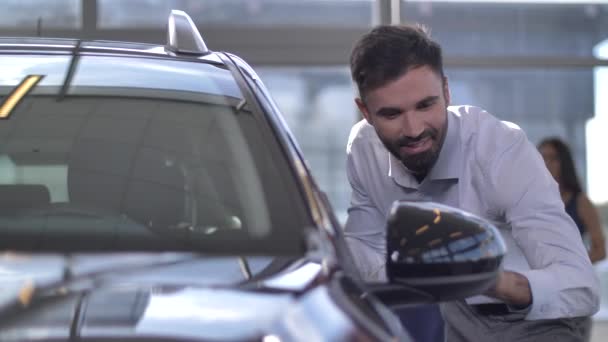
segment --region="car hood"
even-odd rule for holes
[[[232,290],[194,289],[183,289],[175,293],[155,294],[150,297],[150,301],[135,329],[137,335],[172,336],[183,333],[185,337],[200,336],[214,340],[222,339],[231,340],[241,340],[263,335],[270,332],[273,325],[294,300],[293,295],[286,293],[278,294],[237,292]]]
[[[69,340],[71,336],[78,336],[82,338],[103,337],[114,337],[118,340],[135,337],[168,338],[202,341],[233,340],[249,340],[259,338],[273,330],[273,326],[296,298],[290,293],[264,293],[231,289],[189,288],[172,288],[157,287],[148,289],[134,288],[99,289],[84,295],[76,295],[68,294],[33,303],[31,307],[13,316],[3,318],[0,324],[0,340],[8,342],[52,339],[57,340]]]
[[[56,254],[19,254],[5,253],[0,256],[0,308],[14,301],[27,286],[32,286],[38,289],[60,282],[67,276],[71,278],[86,278],[94,274],[101,276],[104,280],[125,283],[135,283],[212,286],[227,286],[248,280],[243,270],[243,259],[238,257],[214,257],[200,256],[184,253],[126,253],[104,254],[81,254],[68,256]],[[251,274],[258,273],[270,264],[276,258],[259,256],[246,258]]]
[[[9,295],[20,297],[20,307],[0,317],[0,340],[8,342],[51,339],[60,340],[75,336],[86,337],[114,337],[118,340],[122,338],[137,337],[179,338],[192,341],[243,340],[258,339],[277,330],[278,323],[293,306],[298,294],[315,282],[322,270],[319,264],[301,260],[274,274],[251,282],[244,282],[237,258],[215,258],[208,260],[195,260],[170,266],[124,273],[110,273],[98,279],[92,288],[89,284],[78,291],[79,282],[69,290],[60,290],[48,295],[36,297],[30,302],[24,295],[24,289],[31,278],[2,286],[4,300],[9,302]],[[66,259],[49,257],[37,260],[20,260],[22,274],[29,268],[37,277],[38,284],[49,283],[62,278]],[[4,268],[5,275],[12,272]],[[46,272],[40,272],[43,265]]]

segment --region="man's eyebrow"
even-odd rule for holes
[[[396,114],[403,112],[403,109],[399,107],[392,107],[388,106],[390,107],[383,107],[379,109],[376,111],[376,115],[381,116],[388,116]],[[419,106],[424,104],[433,103],[439,100],[439,96],[434,95],[432,96],[428,96],[416,102],[416,107],[420,107]]]
[[[382,107],[376,111],[376,115],[381,116],[389,116],[395,114],[401,113],[402,111],[402,109],[397,107]]]

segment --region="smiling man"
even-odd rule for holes
[[[524,132],[514,124],[500,121],[481,108],[469,106],[450,106],[450,93],[447,79],[443,71],[441,48],[418,26],[381,26],[362,36],[351,53],[351,73],[360,95],[355,101],[365,118],[352,128],[347,148],[347,175],[352,188],[351,204],[345,231],[355,262],[366,280],[382,280],[385,276],[385,222],[394,200],[434,201],[466,210],[491,221],[499,227],[508,247],[503,270],[497,279],[496,285],[485,294],[459,302],[444,303],[441,308],[448,341],[478,341],[494,339],[513,341],[581,341],[582,318],[598,311],[598,282],[574,223],[565,212],[556,183],[552,179],[534,145],[529,142]]]
[[[365,101],[360,98],[356,99],[357,104],[366,119],[376,130],[380,139],[388,150],[403,163],[406,168],[421,182],[437,159],[447,131],[447,123],[446,108],[450,98],[449,91],[445,77],[437,75],[430,66],[421,66],[413,69],[394,81],[368,93]]]

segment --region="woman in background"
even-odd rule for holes
[[[558,138],[552,137],[541,141],[538,148],[550,172],[558,184],[562,199],[565,205],[566,212],[570,215],[576,224],[587,246],[589,252],[589,256],[592,263],[598,262],[606,257],[605,242],[599,217],[598,212],[582,189],[576,171],[572,156],[570,150],[566,144]]]
[[[580,232],[588,251],[591,262],[595,263],[605,258],[606,256],[604,235],[602,229],[598,213],[596,209],[586,195],[582,190],[576,171],[573,159],[569,148],[563,141],[555,137],[550,137],[541,141],[538,148],[550,172],[558,184],[562,199],[564,203],[566,212],[570,215],[577,226]],[[592,320],[589,316],[582,327],[585,338],[585,341],[590,341],[591,336]]]

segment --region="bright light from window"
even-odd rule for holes
[[[587,187],[590,199],[596,203],[608,202],[608,179],[606,176],[608,173],[608,160],[605,156],[605,146],[608,145],[608,137],[605,131],[605,127],[608,127],[608,98],[604,97],[608,90],[608,67],[596,67],[594,71],[594,81],[595,115],[592,119],[588,121],[586,126],[587,164],[588,182]],[[608,58],[608,39],[595,47],[594,52],[595,57],[604,59]]]

